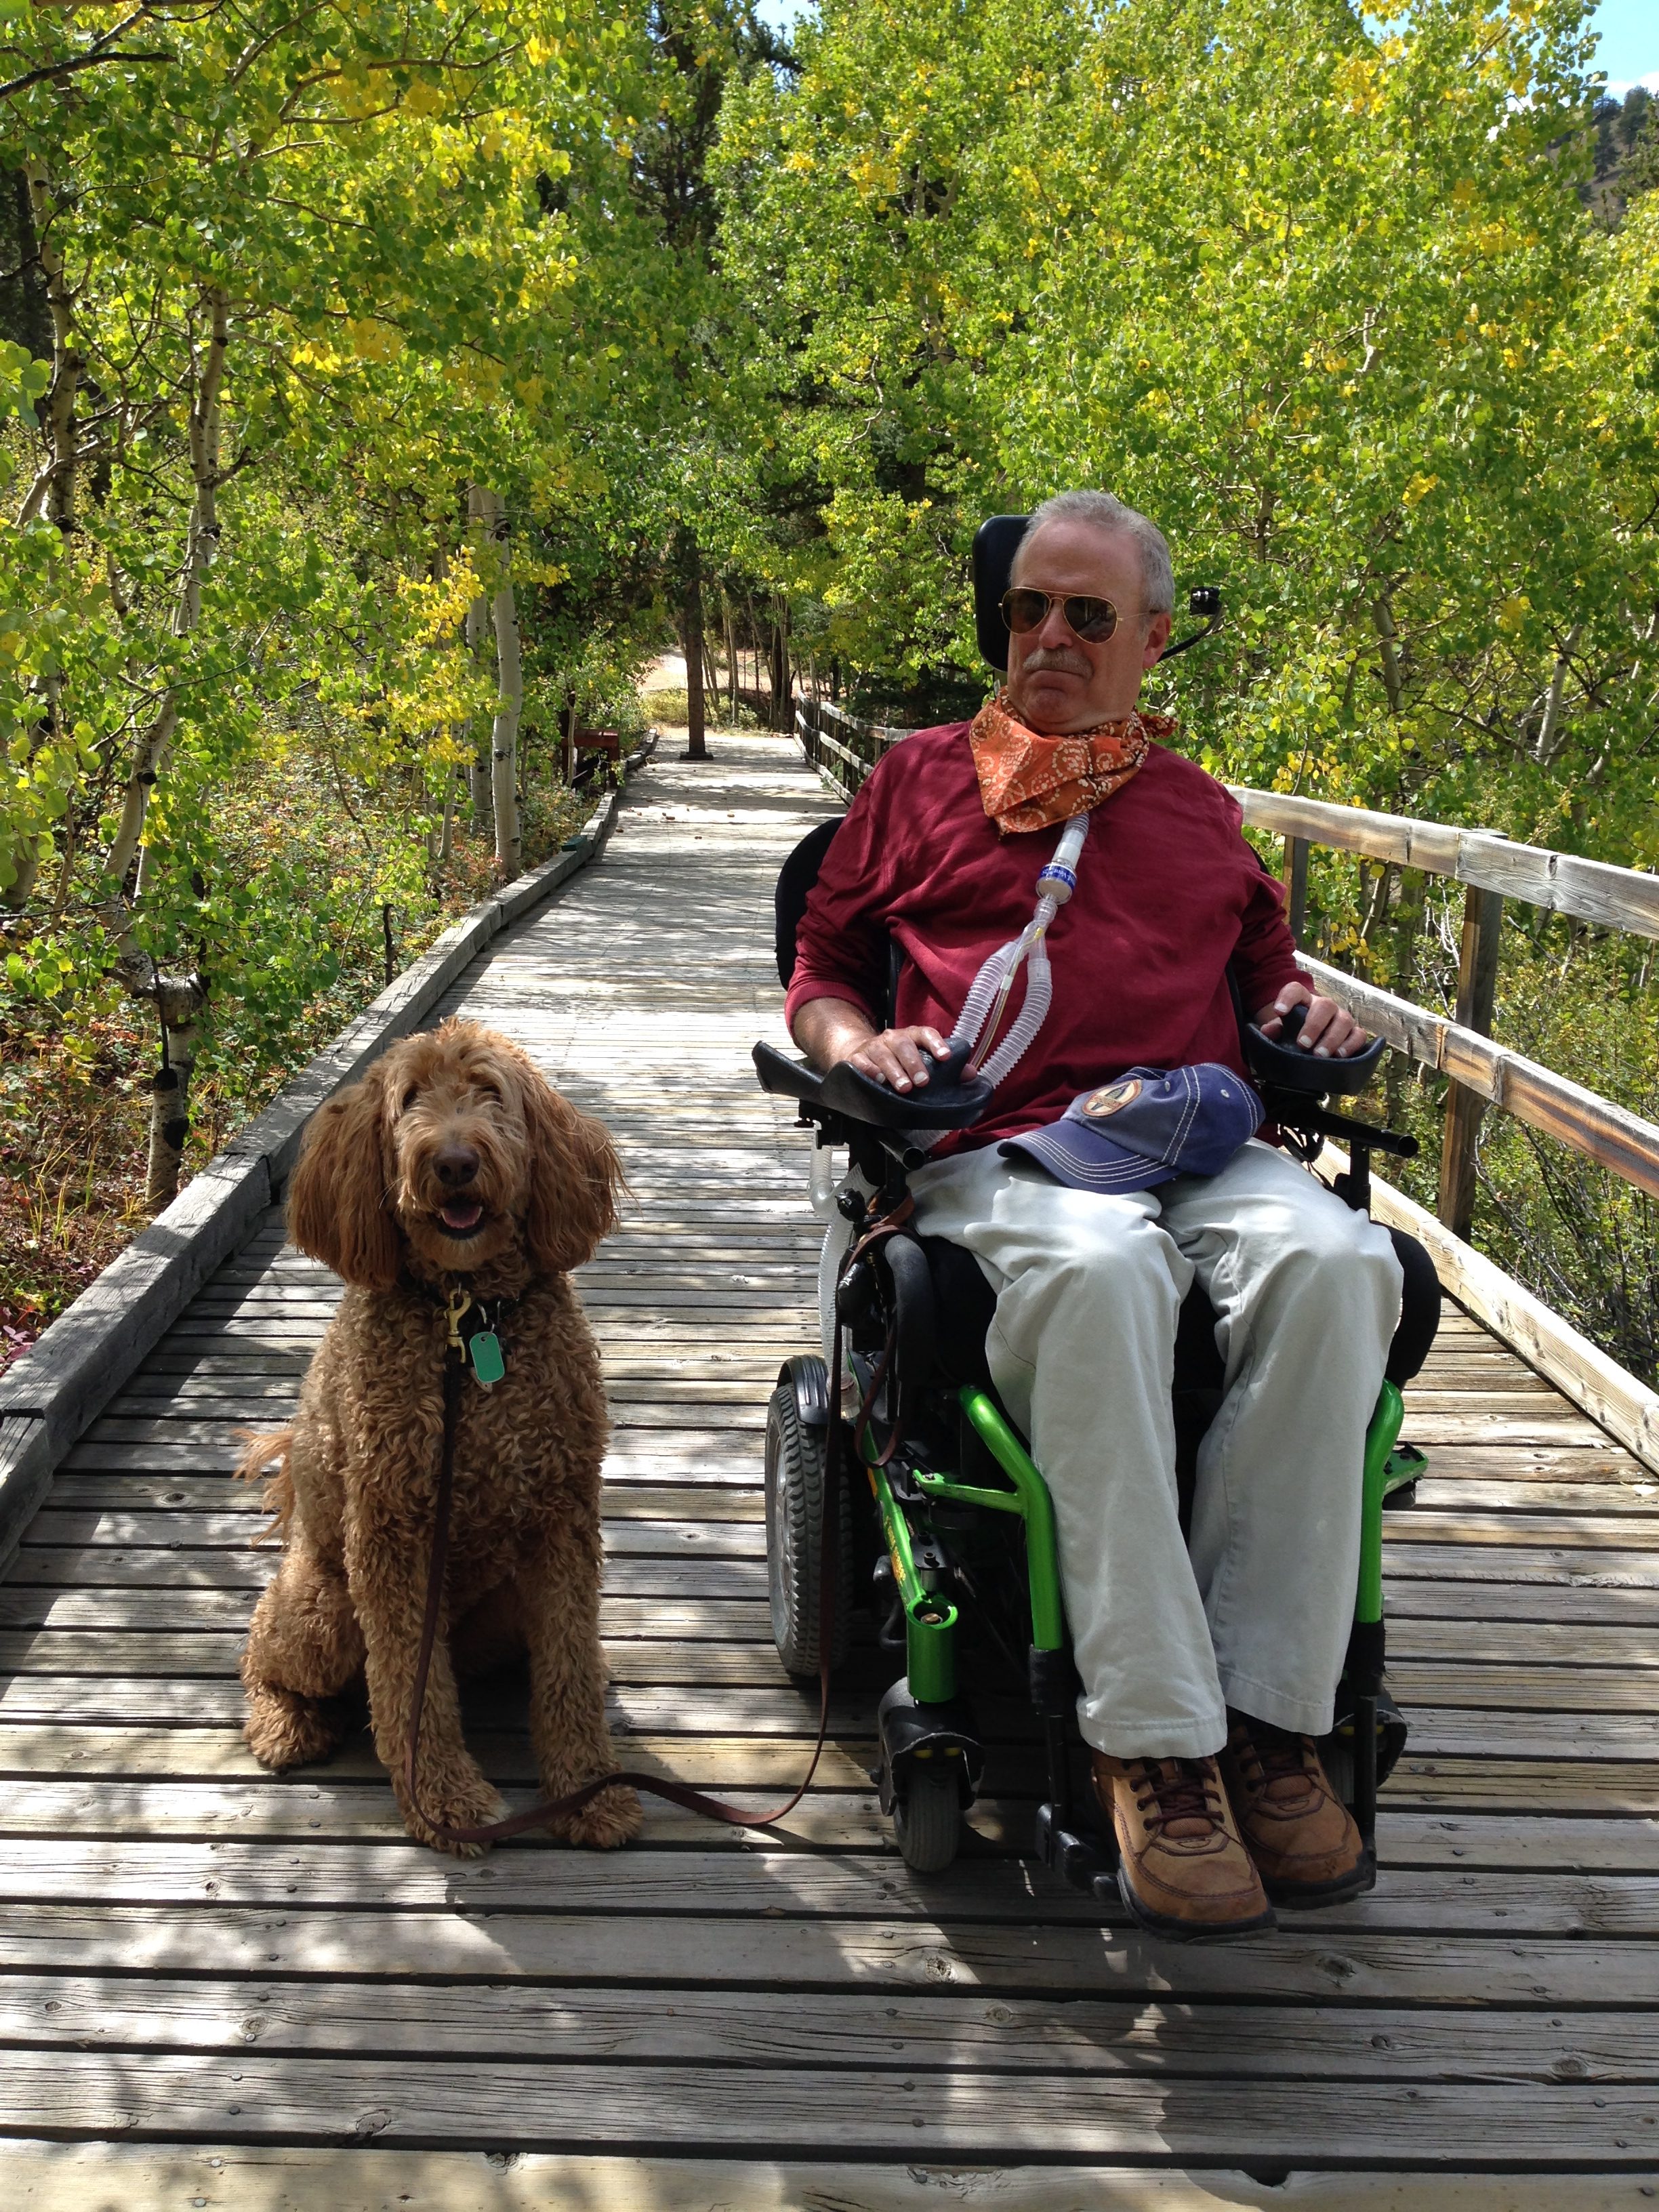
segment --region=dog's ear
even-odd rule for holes
[[[327,1265],[349,1285],[381,1292],[396,1283],[402,1261],[400,1237],[388,1203],[386,1164],[381,1125],[384,1087],[377,1067],[362,1081],[325,1103],[309,1122],[287,1200],[289,1235],[295,1245]]]
[[[617,1224],[616,1195],[624,1185],[620,1163],[604,1126],[570,1105],[525,1058],[517,1073],[528,1139],[528,1193],[525,1229],[532,1259],[545,1273],[568,1272],[584,1264]]]

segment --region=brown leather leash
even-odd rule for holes
[[[404,1777],[409,1804],[428,1827],[445,1842],[486,1844],[513,1838],[578,1812],[609,1788],[624,1785],[657,1796],[692,1813],[738,1827],[767,1827],[784,1819],[800,1803],[812,1783],[826,1742],[830,1698],[830,1656],[838,1578],[832,1525],[837,1485],[844,1479],[845,1424],[841,1412],[844,1328],[838,1310],[833,1331],[829,1438],[819,1532],[819,1711],[815,1744],[805,1776],[788,1800],[766,1813],[750,1813],[686,1785],[632,1770],[617,1769],[556,1798],[543,1799],[527,1809],[494,1823],[459,1828],[433,1818],[421,1805],[416,1778],[419,1743],[428,1676],[441,1613],[453,1497],[457,1426],[466,1357],[459,1324],[471,1301],[459,1292],[445,1307],[449,1332],[445,1351],[443,1428],[432,1544]],[[852,1242],[838,1271],[837,1283],[863,1254],[901,1230],[914,1208],[909,1197]],[[891,1340],[860,1411],[858,1427],[866,1423],[891,1353]]]

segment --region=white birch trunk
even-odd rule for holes
[[[216,556],[219,531],[216,499],[219,484],[222,389],[228,337],[228,301],[224,293],[216,290],[208,295],[210,322],[208,343],[202,358],[189,427],[189,443],[195,491],[189,523],[185,564],[173,626],[176,639],[191,635],[199,622],[203,580]],[[138,740],[115,836],[106,858],[105,874],[118,887],[124,884],[142,837],[150,789],[163,769],[178,720],[178,696],[170,688],[155,720]]]
[[[484,831],[489,823],[491,781],[489,747],[471,725],[468,727],[473,748],[465,769],[473,830]],[[488,519],[491,495],[477,485],[469,486],[467,495],[468,537],[476,570],[483,566],[489,538]],[[470,662],[476,665],[483,655],[489,625],[489,599],[482,592],[469,603],[465,620],[465,639]]]
[[[131,902],[122,900],[121,887],[141,846],[150,793],[165,768],[178,720],[177,691],[170,687],[155,720],[138,741],[114,840],[106,857],[105,873],[114,887],[112,923],[119,946],[115,970],[129,992],[155,1002],[162,1027],[163,1064],[153,1081],[145,1206],[152,1214],[163,1209],[176,1194],[188,1126],[189,1088],[208,988],[198,974],[167,975],[132,942],[132,924],[144,894],[145,851]],[[222,410],[229,319],[228,297],[216,287],[204,295],[210,329],[200,356],[189,426],[189,447],[194,490],[173,634],[179,640],[191,636],[199,623],[204,579],[216,556],[219,535],[216,495],[221,482]]]
[[[492,598],[492,619],[496,647],[498,698],[491,738],[491,781],[496,875],[500,882],[510,882],[521,872],[521,843],[517,791],[517,744],[523,693],[521,649],[514,590],[509,574],[503,574]],[[505,562],[507,526],[499,496],[493,494],[495,532],[500,557]]]
[[[75,410],[85,362],[76,345],[73,295],[50,230],[54,212],[46,165],[37,158],[24,164],[24,176],[39,261],[45,278],[52,331],[52,379],[44,402],[49,457],[34,477],[17,519],[20,527],[45,511],[66,541],[76,529],[78,455]],[[33,890],[39,867],[38,833],[9,842],[12,879],[0,893],[0,905],[21,912]],[[55,665],[33,684],[41,711],[38,726],[44,734],[56,733],[61,707],[61,677]]]
[[[1397,631],[1387,595],[1383,593],[1372,605],[1373,623],[1378,636],[1382,676],[1390,713],[1396,715],[1401,712],[1403,693],[1402,673],[1397,642]]]
[[[1576,649],[1582,632],[1582,623],[1573,625],[1562,652],[1557,658],[1545,699],[1543,714],[1533,756],[1538,763],[1547,768],[1552,765],[1564,739],[1558,737],[1566,681],[1570,670],[1570,657]]]
[[[38,254],[46,284],[53,335],[52,376],[44,406],[51,458],[32,485],[18,519],[21,526],[43,510],[66,537],[76,528],[78,455],[75,410],[85,361],[75,342],[74,300],[60,255],[51,236],[55,211],[45,162],[36,158],[25,163],[25,176]]]

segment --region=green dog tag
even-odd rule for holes
[[[505,1364],[499,1340],[494,1331],[477,1332],[470,1339],[470,1355],[475,1375],[480,1384],[487,1388],[504,1379]]]

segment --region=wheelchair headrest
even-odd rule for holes
[[[981,656],[993,667],[1006,672],[1008,665],[1009,633],[1001,617],[1000,602],[1009,587],[1015,556],[1028,526],[1028,516],[1010,514],[990,517],[979,526],[972,546],[972,568],[976,639]]]

